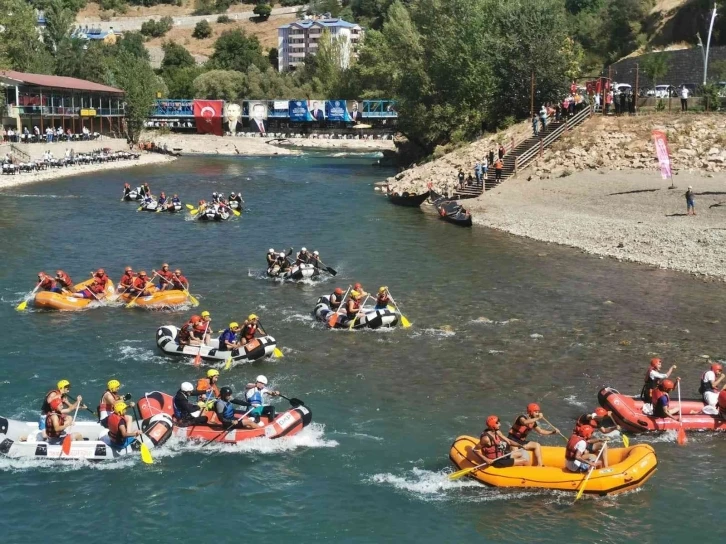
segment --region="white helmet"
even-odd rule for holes
[[[301,252],[306,252],[307,250],[307,248],[306,247],[302,247],[301,250]]]
[[[220,192],[218,195],[219,198],[222,199],[223,199],[225,195],[223,195],[225,194]]]
[[[268,251],[268,253],[273,253],[275,252],[274,248],[270,248]]]
[[[263,375],[258,375],[256,379],[256,382],[262,383],[267,386],[268,382],[267,378]]]
[[[281,252],[277,255],[280,257],[284,257],[286,256],[284,252]]]
[[[319,256],[319,253],[316,249],[313,253],[314,256]]]
[[[192,392],[194,389],[193,385],[189,382],[183,382],[181,385],[181,390],[184,392]]]
[[[231,192],[230,195],[231,196],[235,196],[235,192]]]
[[[217,196],[218,193],[216,191],[212,193],[213,196]]]

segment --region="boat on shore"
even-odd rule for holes
[[[388,193],[388,199],[392,204],[407,207],[420,207],[421,204],[429,198],[429,193],[428,191],[419,195],[411,194],[404,192],[401,195],[396,192]]]
[[[176,421],[173,430],[173,434],[178,437],[194,441],[212,441],[229,444],[256,438],[278,439],[296,434],[312,422],[312,413],[308,407],[293,401],[290,409],[277,414],[272,418],[268,416],[259,416],[260,425],[256,428],[251,429],[241,428],[234,428],[225,433],[224,428],[213,411],[206,410],[202,414],[208,418],[208,424],[183,425]],[[154,391],[145,395],[138,403],[139,411],[144,418],[151,418],[159,414],[163,414],[173,418],[173,396],[162,392]],[[241,411],[237,410],[234,417],[239,420],[248,410]]]
[[[219,339],[210,339],[209,344],[200,345],[179,344],[179,329],[173,325],[163,325],[157,330],[156,337],[157,346],[167,355],[183,357],[195,357],[199,354],[204,361],[215,363],[223,363],[230,359],[237,364],[249,363],[262,358],[272,356],[276,347],[276,342],[274,338],[268,335],[255,338],[247,342],[244,346],[231,350],[219,350]]]
[[[437,193],[431,188],[429,192],[431,197],[433,205],[441,219],[456,225],[464,227],[472,227],[472,218],[470,213],[461,205],[456,201]]]
[[[485,467],[472,471],[469,476],[480,483],[493,487],[531,489],[546,489],[577,493],[587,474],[571,472],[565,468],[565,447],[543,447],[541,449],[543,466],[514,466],[505,468]],[[608,468],[595,469],[585,485],[584,493],[597,496],[612,495],[632,490],[642,486],[654,473],[658,464],[654,449],[649,444],[640,444],[627,448],[607,448]],[[459,436],[453,443],[450,450],[449,457],[458,470],[470,468],[481,464],[481,459],[471,451],[478,443],[480,439],[470,436]]]
[[[598,396],[599,405],[612,412],[612,416],[616,423],[630,432],[677,431],[682,427],[687,431],[726,431],[726,421],[717,415],[711,415],[703,413],[704,403],[698,399],[682,399],[680,405],[682,413],[681,421],[649,415],[643,412],[644,402],[639,398],[621,394],[613,388],[607,387],[599,391]],[[671,406],[679,407],[679,402],[671,397]]]

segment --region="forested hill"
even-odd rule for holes
[[[429,154],[440,144],[467,139],[527,115],[530,108],[530,82],[534,73],[537,105],[560,98],[570,79],[601,73],[602,66],[658,41],[668,32],[675,36],[674,22],[684,10],[705,39],[710,0],[453,0],[312,0],[308,12],[329,13],[361,23],[368,30],[357,60],[348,69],[340,69],[340,46],[334,41],[321,45],[318,55],[295,73],[280,74],[275,71],[276,51],[265,52],[257,38],[240,29],[224,31],[215,41],[209,61],[201,67],[181,44],[166,42],[163,66],[154,74],[144,46],[145,35],[128,32],[116,45],[90,44],[71,38],[75,15],[86,0],[0,0],[0,23],[6,28],[0,41],[0,65],[18,70],[80,77],[125,88],[138,116],[144,116],[156,92],[179,98],[204,97],[234,100],[245,98],[395,98],[398,102],[400,131]],[[44,10],[47,22],[42,41],[38,40],[33,6]],[[231,0],[198,0],[200,9],[228,10]],[[726,42],[726,17],[719,17],[713,44]],[[683,40],[696,42],[689,26]],[[154,27],[145,34],[164,34],[164,29]],[[159,0],[127,0],[153,3]]]

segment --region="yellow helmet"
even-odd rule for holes
[[[253,320],[258,319],[258,316],[255,314],[250,314],[247,319],[250,321]]]
[[[206,374],[208,378],[211,378],[215,376],[219,376],[220,374],[220,372],[218,370],[214,369],[209,369]]]
[[[114,404],[113,409],[114,413],[118,414],[119,415],[123,415],[127,408],[127,404],[123,401],[118,401]]]
[[[239,324],[236,322],[232,322],[229,324],[229,328],[232,329],[234,329],[239,328]]]
[[[211,314],[207,311],[204,311],[201,313],[201,317],[209,317],[210,315]]]
[[[67,380],[63,379],[64,380],[60,380],[57,384],[58,389],[62,389],[68,387],[70,387],[71,383]]]
[[[387,286],[381,286],[378,291],[380,293],[382,293],[388,290]]]
[[[350,293],[350,297],[356,299],[354,298],[358,298],[361,296],[360,292],[356,290],[352,290]]]
[[[107,386],[108,390],[112,392],[117,392],[121,385],[119,381],[115,379],[111,379],[113,380],[108,381]]]

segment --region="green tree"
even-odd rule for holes
[[[7,61],[12,69],[26,72],[46,74],[53,73],[54,65],[54,60],[44,45],[39,39],[39,35],[36,26],[36,15],[32,6],[23,0],[0,0],[0,23],[5,29],[0,40],[3,44]]]
[[[164,70],[183,68],[195,66],[196,64],[194,57],[181,45],[173,41],[163,42],[162,49],[165,55],[161,64],[161,69]]]
[[[602,7],[602,0],[565,0],[565,7],[569,13],[576,14],[580,13],[582,11],[595,11]]]
[[[268,59],[270,63],[271,66],[276,70],[278,69],[279,63],[279,56],[278,49],[273,47],[269,50],[268,55]]]
[[[198,22],[195,26],[192,36],[197,39],[203,39],[207,38],[211,36],[213,31],[211,25],[206,19]]]
[[[238,71],[230,70],[212,70],[198,76],[193,82],[194,96],[196,98],[231,100],[235,100],[246,94],[247,87],[246,76]]]
[[[254,64],[259,67],[266,67],[268,60],[264,58],[260,44],[256,36],[248,37],[242,29],[224,31],[214,44],[214,51],[210,59],[210,63],[213,68],[224,70],[236,70],[242,72],[246,71],[249,66]]]
[[[643,26],[649,8],[640,0],[610,0],[604,15],[604,33],[606,40],[607,61],[613,62],[632,52],[639,47],[643,41]]]
[[[117,40],[116,47],[119,52],[127,52],[138,58],[149,61],[150,57],[148,51],[144,45],[144,36],[138,32],[125,32],[120,39]]]
[[[169,16],[165,16],[158,20],[150,19],[141,24],[140,34],[151,37],[163,37],[167,32],[173,28],[173,18]]]
[[[69,37],[73,30],[74,14],[65,4],[63,0],[51,0],[45,11],[46,26],[43,31],[44,41],[51,52],[55,52],[61,41]]]
[[[253,13],[255,14],[258,21],[263,21],[268,20],[272,12],[272,8],[269,4],[263,3],[261,4],[257,4],[253,9]]]
[[[162,72],[162,76],[168,89],[168,96],[173,98],[186,99],[191,99],[195,97],[194,85],[194,81],[204,72],[204,68],[196,66],[167,70]]]
[[[669,69],[668,57],[667,53],[652,53],[642,57],[640,61],[640,66],[643,73],[651,80],[653,87],[657,85],[659,80],[666,75]]]

